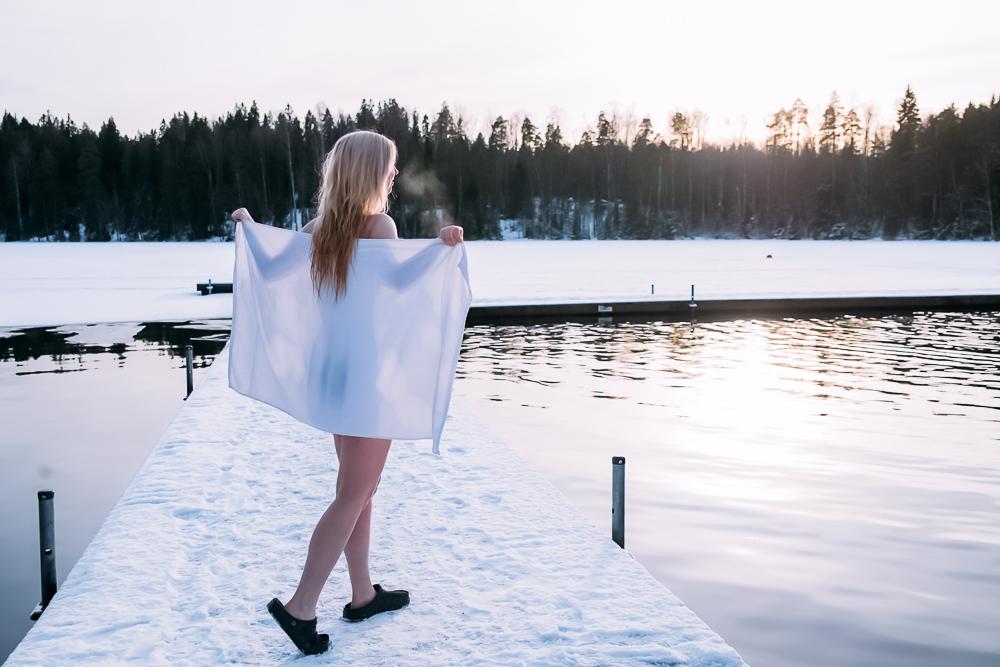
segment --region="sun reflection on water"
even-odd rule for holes
[[[879,665],[1000,664],[1000,607],[1000,427],[1000,313],[916,313],[889,316],[696,322],[622,322],[479,326],[468,328],[455,393],[531,464],[541,469],[601,529],[606,530],[611,454],[627,457],[628,547],[641,561],[753,663],[773,665]]]

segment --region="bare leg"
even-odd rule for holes
[[[320,518],[311,537],[305,563],[298,587],[293,595],[284,606],[289,613],[298,618],[305,619],[314,617],[319,596],[340,555],[344,550],[365,507],[369,504],[378,482],[389,450],[391,440],[342,436],[336,498]]]
[[[351,605],[355,608],[365,605],[373,599],[375,595],[370,576],[368,563],[371,529],[372,500],[369,501],[359,516],[352,533],[344,549],[344,553],[347,563],[352,589],[352,596]],[[341,441],[335,435],[335,445],[339,459],[341,450]],[[380,481],[380,476],[376,483],[376,489],[372,492],[373,496]],[[338,489],[340,483],[338,478]]]
[[[352,588],[352,607],[363,606],[375,596],[368,567],[368,562],[370,531],[371,503],[369,503],[360,515],[353,532],[344,550],[344,555],[347,561],[348,572]]]

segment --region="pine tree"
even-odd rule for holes
[[[562,133],[558,124],[548,123],[546,127],[544,145],[546,149],[563,146],[562,139]]]
[[[855,155],[859,152],[859,146],[862,135],[862,128],[860,119],[856,110],[852,107],[844,117],[843,128],[843,150],[846,154]]]
[[[458,134],[457,126],[447,103],[443,103],[439,113],[430,127],[430,132],[431,138],[436,147],[440,147],[450,140]]]
[[[800,98],[796,98],[790,110],[791,134],[796,155],[801,154],[806,147],[809,136],[808,113],[808,109],[804,102]]]
[[[608,118],[603,110],[599,114],[596,128],[597,130],[596,143],[600,146],[606,147],[616,142],[618,133],[618,125],[615,117]]]
[[[692,134],[690,120],[683,113],[677,112],[671,118],[670,125],[673,138],[670,145],[678,146],[682,150],[687,150],[691,148]]]
[[[356,125],[358,129],[375,130],[377,123],[375,115],[373,102],[367,99],[363,99],[359,110],[356,115],[355,119]]]
[[[102,126],[98,135],[97,142],[101,167],[101,178],[104,189],[110,199],[112,210],[108,212],[117,220],[120,215],[120,205],[118,195],[121,181],[125,142],[120,134],[113,118],[109,118]]]
[[[102,225],[103,186],[101,180],[101,162],[97,136],[85,126],[79,137],[80,144],[76,178],[77,184],[76,196],[79,203],[79,219],[86,230],[86,236],[80,240],[91,238],[107,240],[110,236]],[[77,238],[76,234],[71,234],[71,238]]]
[[[770,151],[774,152],[791,150],[792,146],[792,113],[782,108],[773,114],[772,121],[766,126],[769,132],[766,144]]]
[[[842,128],[842,113],[838,94],[835,90],[831,96],[829,103],[823,114],[823,121],[820,130],[820,134],[819,145],[821,153],[832,154],[838,150],[841,138]]]
[[[539,150],[542,146],[542,140],[536,128],[529,118],[525,117],[521,127],[521,149],[530,153]]]
[[[491,127],[491,132],[489,140],[489,150],[496,152],[500,152],[507,149],[509,142],[508,131],[507,129],[508,125],[506,120],[501,116],[497,116]]]
[[[648,117],[644,117],[641,121],[632,146],[645,146],[651,143],[654,135],[654,131],[651,119]]]

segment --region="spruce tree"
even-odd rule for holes
[[[921,126],[921,122],[916,97],[912,87],[908,85],[897,112],[897,123],[891,136],[891,142],[892,150],[900,155],[908,157],[915,151],[917,137]]]

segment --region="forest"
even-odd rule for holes
[[[125,137],[110,118],[98,130],[46,113],[35,123],[6,111],[0,123],[0,238],[81,241],[231,239],[230,211],[245,205],[259,221],[296,229],[312,216],[321,160],[340,136],[357,129],[372,129],[391,137],[397,143],[399,175],[389,208],[402,237],[433,235],[442,224],[461,224],[469,239],[501,238],[505,229],[530,238],[668,239],[689,237],[823,239],[997,239],[1000,198],[1000,99],[921,115],[914,90],[907,87],[890,126],[875,123],[871,109],[844,108],[834,92],[817,127],[810,127],[808,107],[800,100],[773,113],[764,142],[734,139],[720,144],[704,140],[704,114],[675,113],[658,126],[652,119],[601,112],[575,143],[566,139],[557,121],[539,125],[521,114],[494,119],[488,133],[469,134],[466,121],[446,104],[431,116],[402,106],[395,100],[363,101],[356,113],[309,111],[301,119],[288,107],[278,113],[262,113],[256,103],[240,104],[219,118],[178,112],[153,131]]]

